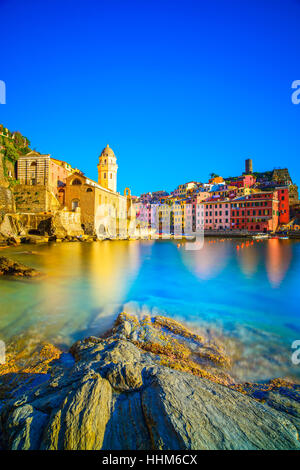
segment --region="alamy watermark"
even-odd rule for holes
[[[4,81],[0,80],[0,104],[6,104],[6,85]]]
[[[293,364],[295,365],[299,365],[300,363],[300,340],[294,340],[291,346],[293,350],[294,348],[295,350],[292,355],[291,359]]]
[[[97,235],[99,239],[107,238],[112,239],[121,238],[140,238],[185,239],[184,249],[189,251],[202,250],[204,243],[204,211],[201,204],[197,204],[193,213],[191,203],[185,210],[177,205],[170,206],[167,204],[151,204],[151,208],[141,215],[139,207],[138,213],[134,205],[128,208],[117,209],[113,204],[107,204],[102,204],[98,207],[95,218],[95,226]]]
[[[297,105],[298,104],[300,103],[300,80],[296,80],[294,81],[293,82],[291,88],[296,90],[292,93],[291,97],[292,103]]]
[[[6,350],[4,341],[0,340],[0,365],[5,364],[6,358]]]

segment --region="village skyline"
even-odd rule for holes
[[[95,180],[97,176],[94,163],[102,148],[108,144],[113,148],[122,168],[119,180],[120,188],[131,187],[134,194],[163,189],[171,192],[178,184],[196,179],[204,182],[212,171],[225,177],[235,174],[246,158],[252,158],[258,172],[286,165],[295,177],[300,173],[298,136],[299,132],[300,106],[292,102],[293,84],[299,77],[297,44],[300,40],[298,22],[300,4],[294,0],[286,2],[272,1],[217,2],[218,16],[210,2],[152,2],[151,8],[145,4],[116,2],[115,6],[89,0],[83,5],[73,1],[70,9],[67,2],[43,2],[30,9],[22,2],[15,0],[1,3],[2,13],[6,20],[0,29],[3,37],[2,60],[5,65],[0,79],[6,84],[6,104],[0,105],[0,121],[9,128],[30,136],[32,147],[43,153],[49,153],[55,158],[70,162]],[[60,11],[60,18],[67,18],[62,25],[55,11]],[[57,26],[57,34],[48,35]],[[18,50],[18,61],[12,52]],[[18,16],[13,13],[17,4]]]

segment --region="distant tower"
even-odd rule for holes
[[[103,150],[99,158],[99,164],[97,165],[98,169],[98,182],[102,187],[115,192],[117,191],[117,174],[118,166],[116,162],[116,157],[112,149],[107,145]]]
[[[245,164],[245,173],[248,174],[252,174],[253,172],[253,166],[252,159],[246,159]]]

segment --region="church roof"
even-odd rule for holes
[[[107,143],[107,146],[102,150],[101,155],[101,156],[114,157],[115,157],[115,155],[113,151],[109,146]]]

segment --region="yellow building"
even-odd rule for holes
[[[99,158],[98,171],[98,183],[88,178],[81,173],[76,172],[67,178],[65,192],[65,201],[66,207],[70,210],[76,211],[77,207],[80,207],[82,227],[87,234],[95,234],[100,238],[122,238],[126,237],[128,225],[134,215],[130,213],[131,209],[131,198],[129,189],[127,187],[123,196],[116,192],[117,172],[118,167],[116,163],[116,158],[114,152],[107,146],[102,152]]]
[[[118,166],[116,162],[116,157],[112,149],[107,145],[103,150],[99,158],[99,162],[97,166],[98,168],[98,183],[104,188],[116,192],[117,190],[117,174]]]

